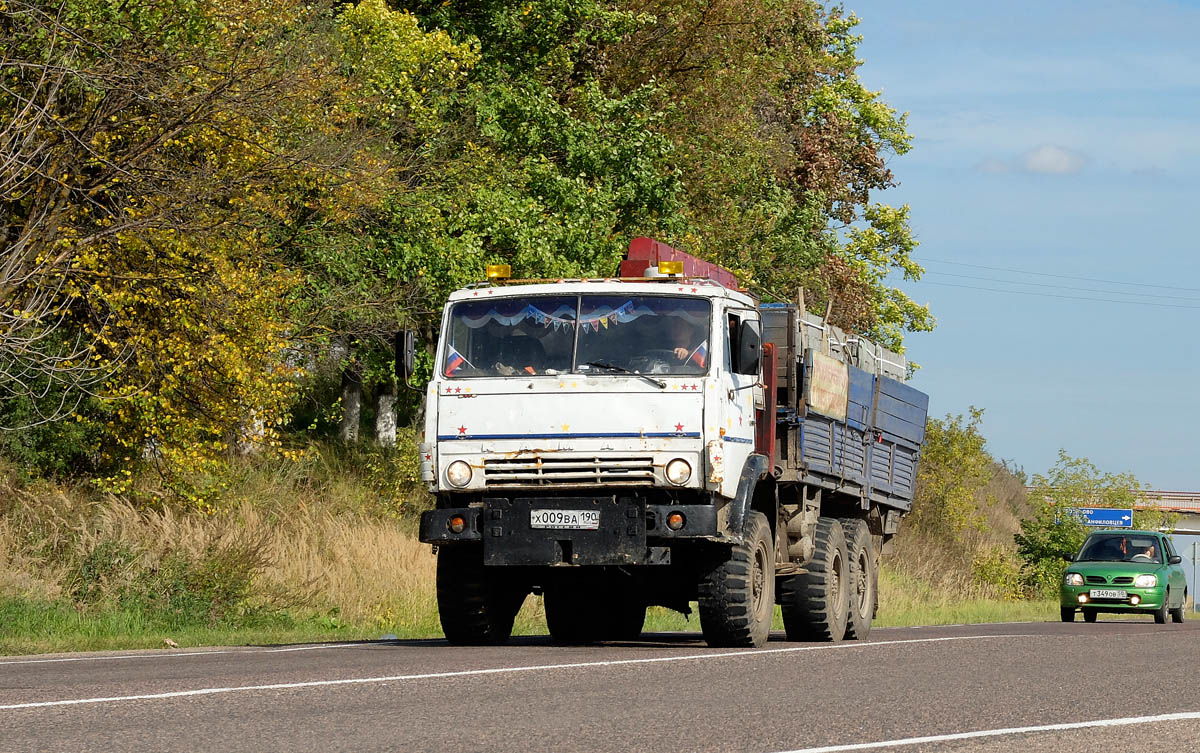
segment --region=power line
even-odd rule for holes
[[[916,284],[923,284],[976,290],[1008,294],[1014,294],[1054,299],[1088,301],[1112,304],[1121,304],[1167,308],[1200,310],[1200,305],[1194,306],[1136,301],[1107,298],[1096,298],[1080,296],[1060,295],[1031,291],[1009,290],[951,283],[943,283],[921,280]]]
[[[1200,293],[1200,288],[1186,287],[1112,280],[1042,272],[1019,269],[981,265],[942,259],[926,258],[915,259],[919,263],[925,263],[929,262],[969,267],[988,270],[1047,277],[1103,283],[1108,284],[1155,288]]]
[[[1072,291],[1102,293],[1114,295],[1133,296],[1190,301],[1200,303],[1200,298],[1185,296],[1162,294],[1146,293],[1138,291],[1118,291],[1079,287],[1063,286],[1058,284],[1042,283],[1029,281],[1009,280],[988,277],[958,274],[933,270],[926,273],[928,274],[1014,285],[1023,285]]]

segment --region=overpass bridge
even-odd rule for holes
[[[1134,508],[1153,509],[1178,514],[1179,518],[1174,533],[1200,535],[1200,492],[1189,491],[1138,490]]]

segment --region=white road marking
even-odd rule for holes
[[[569,669],[612,667],[627,665],[667,663],[738,657],[898,645],[1034,637],[1029,635],[960,636],[868,642],[853,642],[770,649],[759,649],[688,655],[494,668],[402,675],[398,675],[243,686],[218,687],[148,694],[72,699],[0,705],[0,710],[12,710],[93,704],[141,700],[150,700],[244,692],[349,685],[376,684],[390,682],[449,678]]]
[[[798,749],[786,753],[839,753],[843,752],[898,747],[930,743],[955,741],[1017,734],[1073,730],[1077,729],[1124,726],[1184,720],[1200,720],[1200,712],[1181,712],[1162,715],[1095,720],[1085,722],[1063,723],[1034,726],[1006,728],[908,738],[885,741],[836,745]]]
[[[126,660],[175,658],[227,654],[250,654],[333,649],[371,645],[377,643],[388,644],[392,641],[364,641],[348,643],[327,644],[279,648],[237,649],[209,650],[189,652],[176,652],[168,650],[162,650],[155,653],[131,654],[120,654],[96,656],[51,658],[47,659],[21,659],[0,661],[0,665],[10,665]]]

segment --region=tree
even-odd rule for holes
[[[623,43],[605,49],[602,56],[606,79],[624,91],[653,81],[662,92],[666,131],[675,142],[692,224],[678,244],[737,271],[750,287],[769,299],[792,299],[797,287],[805,287],[808,301],[817,306],[831,305],[833,322],[849,330],[868,333],[890,347],[900,349],[904,331],[932,329],[931,313],[884,280],[894,270],[908,279],[918,279],[923,270],[910,258],[916,243],[908,226],[908,207],[894,208],[873,201],[873,194],[895,184],[885,157],[909,151],[911,141],[904,118],[858,80],[856,50],[861,38],[851,33],[859,20],[839,6],[827,11],[811,0],[759,3],[742,0],[628,0],[618,5],[641,22]]]
[[[985,488],[992,476],[993,460],[986,450],[985,441],[979,429],[984,411],[971,406],[967,417],[947,415],[944,419],[928,419],[910,524],[919,530],[955,540],[968,528],[981,525],[977,510],[976,497]]]

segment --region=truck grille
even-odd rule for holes
[[[540,456],[517,458],[496,458],[484,460],[484,480],[486,488],[509,488],[555,486],[629,486],[652,484],[654,477],[652,456],[579,457]]]

